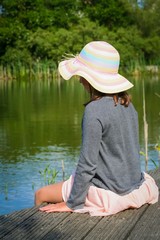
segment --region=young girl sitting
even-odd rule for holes
[[[140,164],[138,132],[138,117],[134,107],[126,91],[134,86],[128,80],[118,73],[119,63],[120,59],[118,51],[111,44],[101,41],[95,41],[87,44],[76,57],[63,61],[59,65],[59,71],[62,77],[67,80],[76,75],[80,76],[80,83],[82,83],[85,89],[90,95],[90,101],[86,104],[82,122],[82,144],[79,159],[75,173],[66,181],[43,187],[36,192],[35,197],[35,204],[39,205],[45,202],[53,203],[39,209],[42,211],[49,212],[76,212],[83,213],[88,212],[93,216],[104,216],[114,214],[129,208],[138,208],[146,203],[153,204],[157,202],[159,193],[158,188],[153,178],[146,173],[141,172]]]

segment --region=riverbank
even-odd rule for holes
[[[21,63],[17,64],[7,65],[0,65],[0,80],[4,80],[25,79],[52,79],[56,80],[61,78],[57,70],[57,66],[53,63],[49,62],[33,62],[29,65],[25,65]],[[125,75],[129,75],[137,77],[137,76],[146,75],[150,74],[151,76],[156,75],[160,75],[160,66],[156,65],[142,65],[134,63],[133,63],[126,69],[122,69],[122,73]]]
[[[38,62],[31,62],[31,64],[29,65],[25,65],[22,63],[13,64],[9,65],[0,65],[0,80],[4,80],[25,79],[48,79],[58,79],[60,78],[57,70],[57,66],[53,63],[48,61],[44,62],[40,62],[36,61]]]

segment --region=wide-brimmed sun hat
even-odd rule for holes
[[[61,62],[60,61],[58,69],[60,74],[65,80],[69,80],[73,76],[77,75],[84,78],[97,90],[104,93],[116,93],[125,91],[133,87],[133,84],[124,77],[118,73],[120,58],[118,51],[114,47],[108,43],[103,41],[94,41],[87,44],[81,51],[77,56]]]

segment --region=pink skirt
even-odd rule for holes
[[[110,215],[115,214],[126,209],[133,208],[139,208],[146,203],[151,204],[158,202],[159,192],[158,188],[154,180],[151,176],[146,173],[144,173],[145,180],[139,188],[134,190],[128,194],[122,196],[115,193],[109,190],[105,190],[101,188],[98,188],[94,186],[90,186],[86,199],[84,206],[82,209],[74,210],[74,212],[79,213],[84,213],[88,212],[91,216],[106,216]],[[69,179],[65,181],[62,187],[62,192],[63,200],[66,202],[69,197],[73,183],[74,179],[74,175],[71,175]]]

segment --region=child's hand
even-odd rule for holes
[[[60,202],[62,203],[50,204],[49,204],[46,206],[39,208],[40,211],[47,212],[47,213],[54,212],[72,212],[74,211],[69,208],[68,207],[65,202]]]

